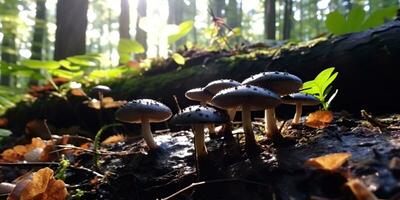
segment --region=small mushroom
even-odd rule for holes
[[[161,122],[165,121],[171,117],[172,113],[170,109],[165,105],[157,101],[149,99],[140,99],[134,100],[129,102],[124,106],[117,110],[115,114],[115,118],[120,121],[128,123],[141,123],[141,129],[142,135],[147,145],[150,149],[154,149],[158,147],[156,143],[153,138],[150,127],[150,122]]]
[[[242,121],[245,137],[246,147],[248,150],[254,148],[257,144],[253,131],[251,121],[251,111],[269,109],[275,107],[281,103],[280,97],[276,94],[270,91],[260,87],[248,85],[242,85],[240,86],[234,87],[222,90],[215,95],[211,101],[213,105],[225,109],[236,108],[240,108],[242,111]]]
[[[244,80],[241,84],[248,85],[253,85],[268,89],[272,91],[281,96],[296,92],[302,87],[302,80],[296,76],[285,72],[279,72],[276,71],[272,72],[263,72],[252,76]],[[265,109],[265,129],[267,132],[267,136],[273,139],[280,139],[278,138],[273,138],[273,136],[280,136],[274,133],[280,132],[279,131],[276,124],[275,112],[275,108]]]
[[[296,124],[300,123],[300,119],[302,114],[302,105],[311,106],[320,104],[320,100],[314,96],[309,94],[299,93],[295,93],[282,97],[282,99],[284,104],[296,105],[296,112],[293,119],[292,123],[295,124]]]
[[[179,113],[172,118],[171,123],[177,125],[191,125],[194,133],[196,154],[196,157],[204,157],[207,153],[207,149],[205,145],[204,134],[204,125],[209,124],[214,124],[225,123],[229,120],[227,115],[223,113],[219,112],[213,108],[199,105],[193,105],[195,106],[190,106],[184,109]]]
[[[0,195],[5,195],[11,193],[12,191],[16,186],[15,184],[4,182],[0,182]]]
[[[102,107],[104,96],[104,95],[111,92],[111,89],[107,86],[102,85],[98,85],[94,87],[91,90],[91,92],[97,94],[99,98],[100,104],[101,109],[103,106]]]
[[[203,88],[196,88],[189,90],[185,93],[185,97],[189,99],[194,101],[198,101],[202,106],[206,106],[212,98],[212,95]],[[217,136],[215,132],[215,129],[213,124],[212,124],[207,125],[207,126],[209,133],[210,138],[216,138]]]

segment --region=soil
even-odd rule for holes
[[[239,123],[234,123],[235,140],[226,142],[223,138],[215,139],[207,139],[208,156],[200,160],[199,166],[200,174],[197,173],[193,145],[193,134],[187,130],[172,132],[167,130],[155,132],[155,139],[161,146],[158,150],[148,151],[140,137],[130,138],[112,145],[102,146],[103,155],[98,169],[93,170],[92,153],[82,153],[72,159],[73,167],[68,168],[66,182],[69,186],[69,192],[73,195],[78,188],[85,191],[81,199],[159,199],[173,195],[170,199],[194,199],[198,200],[215,199],[227,199],[231,200],[242,199],[256,200],[261,199],[280,199],[284,200],[295,199],[355,199],[350,190],[344,185],[348,177],[360,179],[379,199],[400,199],[400,115],[389,115],[377,118],[366,115],[362,118],[357,118],[345,113],[335,113],[335,121],[323,129],[316,129],[301,125],[291,125],[290,120],[284,123],[282,132],[285,137],[293,139],[293,144],[282,145],[278,146],[263,137],[262,124],[256,121],[253,127],[260,144],[264,151],[256,155],[249,155],[244,151],[243,138]],[[352,155],[348,162],[343,165],[340,171],[327,171],[316,169],[304,164],[309,158],[336,152],[348,152]],[[10,181],[26,172],[46,166],[56,169],[57,165],[52,163],[20,164],[9,165],[0,163],[0,181]],[[193,183],[197,183],[179,193],[173,194]]]

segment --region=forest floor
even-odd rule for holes
[[[101,146],[100,166],[93,168],[93,151],[75,151],[68,156],[72,164],[67,168],[65,181],[70,194],[76,195],[78,190],[83,191],[83,196],[79,199],[157,199],[161,198],[174,199],[228,199],[233,200],[238,199],[313,199],[317,200],[356,199],[350,189],[345,186],[348,180],[359,180],[380,199],[400,199],[400,127],[400,115],[389,115],[376,118],[364,113],[363,117],[358,119],[346,113],[335,113],[334,121],[322,130],[300,125],[291,125],[289,119],[282,127],[282,135],[293,139],[293,144],[278,146],[263,137],[262,123],[257,121],[252,124],[258,140],[264,151],[257,155],[248,156],[243,149],[243,135],[239,123],[234,123],[235,141],[226,142],[222,139],[206,139],[209,154],[200,167],[202,178],[197,177],[193,145],[193,135],[190,131],[171,132],[167,130],[155,132],[155,140],[161,145],[159,150],[148,152],[142,138],[126,138],[115,143]],[[47,166],[54,169],[58,168],[58,163],[49,162],[21,163],[12,163],[0,162],[0,182],[10,182],[21,175]],[[346,152],[351,154],[349,160],[337,170],[321,170],[306,164],[309,159],[338,152]],[[78,146],[92,140],[83,138],[78,138],[67,142]]]

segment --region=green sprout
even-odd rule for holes
[[[334,93],[328,98],[329,95],[332,90],[332,83],[336,78],[338,74],[338,72],[333,73],[335,69],[336,68],[332,67],[324,70],[318,74],[314,80],[308,81],[303,84],[303,87],[301,92],[304,93],[313,95],[319,99],[322,105],[323,109],[324,110],[328,110],[330,105],[330,104],[337,94],[338,93],[338,89],[336,89]]]
[[[57,179],[61,180],[65,180],[66,178],[66,173],[65,173],[67,168],[70,166],[70,163],[68,159],[66,159],[64,155],[62,155],[58,168],[56,169],[55,176],[53,176]]]
[[[99,161],[100,153],[99,149],[100,143],[100,139],[103,132],[107,129],[111,127],[122,126],[122,124],[118,123],[115,123],[111,124],[105,125],[96,133],[94,143],[94,150],[95,154],[93,158],[93,163],[95,168],[98,168],[99,166]]]

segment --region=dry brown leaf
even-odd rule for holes
[[[125,140],[125,136],[124,136],[120,134],[116,134],[118,135],[114,135],[107,138],[103,141],[102,142],[103,145],[108,145],[120,142]]]
[[[32,138],[31,144],[23,145],[17,145],[15,146],[11,149],[7,149],[1,153],[2,160],[9,162],[13,162],[20,161],[24,160],[24,156],[28,153],[38,148],[45,149],[46,145],[47,147],[46,141],[43,140],[39,138]]]
[[[350,179],[346,184],[351,190],[356,198],[358,200],[378,200],[378,198],[370,191],[368,189],[360,180],[356,179]]]
[[[114,101],[112,97],[105,97],[103,100],[103,107],[106,108],[118,108],[127,103],[125,102],[127,101]],[[93,108],[99,110],[100,108],[100,101],[96,99],[90,99],[92,100],[83,101],[85,102],[83,103],[88,105],[88,107]]]
[[[351,154],[346,152],[342,152],[344,153],[335,153],[329,154],[322,156],[314,158],[310,158],[310,159],[306,161],[306,164],[313,167],[324,170],[333,171],[334,171],[340,168],[351,156]]]
[[[29,178],[24,179],[18,182],[16,186],[7,199],[8,200],[62,200],[66,199],[68,193],[65,186],[64,182],[60,180],[55,180],[53,176],[54,172],[49,168],[43,168],[36,172]]]
[[[70,90],[71,94],[75,96],[87,96],[87,94],[80,88],[74,88]]]
[[[333,118],[333,114],[331,111],[319,110],[318,111],[311,113],[308,115],[307,120],[305,124],[306,126],[314,128],[324,128],[326,127],[332,122]]]

